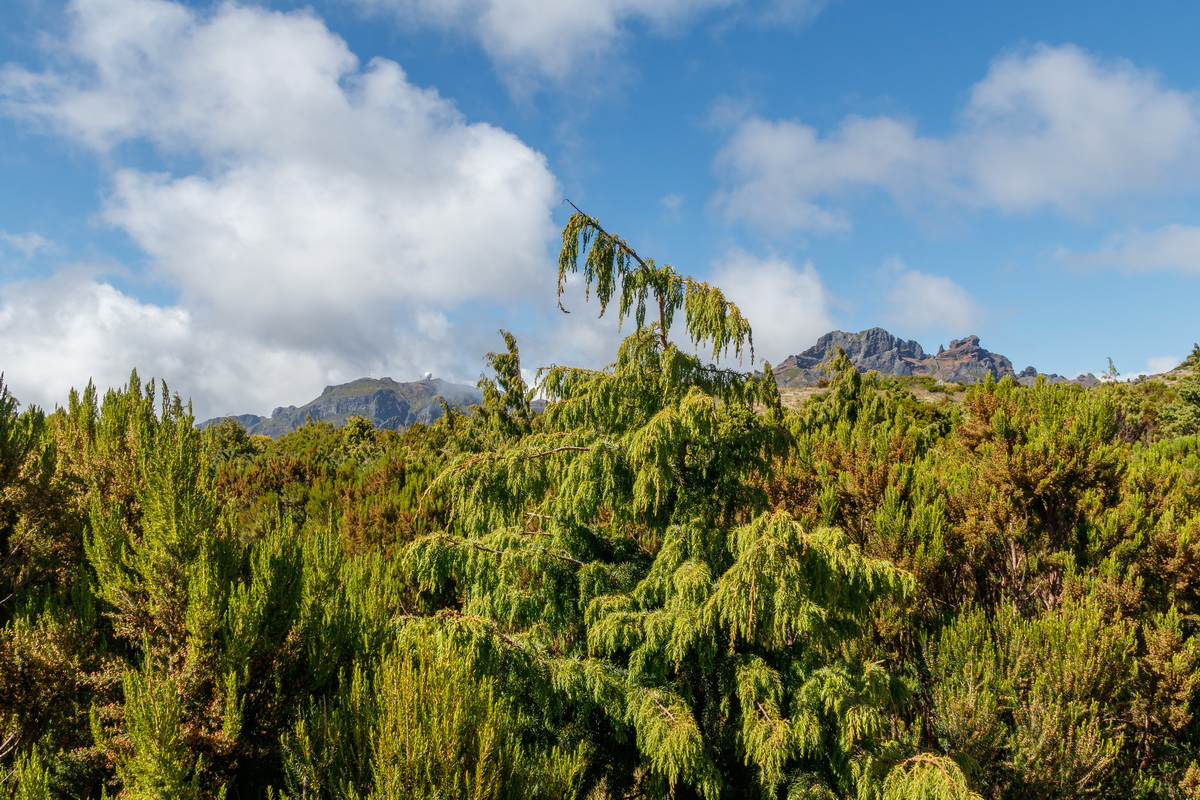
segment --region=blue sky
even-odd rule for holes
[[[569,316],[554,307],[554,257],[568,197],[647,256],[721,285],[752,319],[758,356],[777,363],[829,330],[883,326],[930,349],[971,333],[1016,364],[1064,374],[1104,370],[1110,357],[1122,372],[1158,371],[1180,361],[1199,337],[1195,309],[1200,293],[1200,63],[1194,56],[1200,8],[1193,2],[903,3],[862,0],[354,0],[227,2],[149,0],[8,0],[0,9],[0,370],[19,399],[52,407],[91,378],[101,387],[123,383],[134,366],[195,401],[197,416],[252,412],[309,400],[326,385],[369,375],[411,380],[426,372],[473,383],[501,327],[517,333],[525,364],[605,364],[615,352],[616,324],[572,296]]]

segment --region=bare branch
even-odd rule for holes
[[[656,698],[652,698],[655,704],[666,716],[672,723],[677,722],[676,718],[671,711]]]
[[[572,451],[581,452],[588,452],[593,448],[580,446],[561,446],[552,449],[528,455],[527,458],[538,458],[560,452]]]

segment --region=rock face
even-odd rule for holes
[[[882,373],[905,376],[914,374],[914,368],[920,368],[930,358],[916,341],[899,339],[883,329],[877,327],[858,333],[835,331],[823,335],[814,346],[797,355],[790,356],[773,370],[780,385],[812,385],[829,376],[821,365],[832,359],[838,348],[842,349],[860,371],[876,370]]]
[[[980,346],[978,336],[972,335],[963,339],[953,340],[947,348],[932,358],[926,372],[918,372],[913,374],[926,374],[948,383],[957,383],[968,384],[985,380],[989,372],[996,381],[1007,376],[1015,377],[1016,373],[1009,359],[1001,355],[994,354]]]
[[[811,386],[830,376],[824,365],[833,359],[839,347],[860,372],[875,370],[883,374],[899,376],[927,376],[946,383],[970,384],[985,380],[990,373],[996,381],[1008,375],[1022,383],[1033,384],[1038,378],[1038,372],[1030,366],[1018,374],[1008,358],[991,352],[982,347],[978,336],[972,335],[951,341],[948,346],[939,346],[936,356],[928,354],[917,341],[899,339],[880,327],[856,333],[836,331],[825,334],[811,347],[799,354],[790,356],[773,369],[780,386]],[[1088,386],[1097,379],[1089,375],[1070,380],[1058,375],[1049,375],[1042,378],[1048,382],[1081,383]]]
[[[357,415],[372,420],[378,429],[400,430],[418,422],[428,424],[442,415],[442,407],[433,399],[441,395],[451,407],[462,409],[483,401],[481,391],[473,386],[450,383],[437,379],[401,383],[389,378],[362,378],[346,384],[326,387],[319,397],[300,407],[292,406],[276,408],[269,417],[248,414],[235,417],[250,433],[277,437],[302,425],[308,417],[339,425],[344,424],[349,417]],[[201,424],[206,426],[224,418],[218,418]]]

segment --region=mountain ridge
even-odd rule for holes
[[[773,371],[780,388],[815,386],[832,377],[826,366],[841,348],[860,373],[874,370],[886,375],[931,377],[942,383],[972,384],[986,379],[989,373],[997,380],[1007,376],[1027,385],[1035,382],[1041,374],[1031,366],[1017,372],[1008,358],[982,348],[979,337],[972,334],[939,347],[937,353],[929,354],[917,340],[903,340],[879,326],[855,333],[832,331],[822,335],[812,347],[784,359]],[[441,396],[451,408],[464,409],[482,402],[482,391],[476,387],[427,377],[418,381],[400,382],[387,378],[362,378],[340,385],[327,385],[318,397],[301,406],[277,406],[268,417],[253,414],[225,415],[201,422],[202,428],[232,417],[250,433],[276,438],[304,424],[309,417],[339,425],[352,416],[365,416],[379,429],[401,430],[417,423],[430,423],[442,415],[442,406],[433,399]],[[1099,382],[1091,373],[1071,379],[1050,373],[1042,378],[1048,382],[1093,385]]]
[[[340,385],[327,385],[318,397],[299,407],[293,405],[276,407],[269,417],[251,414],[219,416],[201,423],[203,428],[226,419],[235,419],[252,435],[264,435],[275,438],[302,426],[309,417],[341,426],[353,415],[371,419],[377,429],[401,430],[417,423],[429,424],[443,414],[442,406],[434,399],[441,396],[451,408],[462,409],[482,402],[482,392],[477,387],[431,378],[408,382],[398,382],[389,377],[379,378],[362,378]]]

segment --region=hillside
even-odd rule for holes
[[[436,378],[410,382],[398,382],[389,377],[376,379],[362,378],[345,384],[326,386],[320,396],[299,407],[293,405],[275,408],[270,417],[248,414],[234,416],[249,433],[276,438],[299,427],[309,418],[340,425],[353,416],[361,416],[373,421],[376,429],[401,430],[417,423],[429,424],[442,415],[442,407],[434,398],[441,397],[452,407],[462,409],[481,402],[481,391],[473,386],[451,383]],[[200,427],[205,427],[225,417],[206,420]]]
[[[936,354],[927,353],[918,341],[900,339],[884,329],[877,327],[856,333],[833,331],[821,336],[813,346],[784,360],[773,369],[778,384],[789,398],[796,389],[815,387],[828,381],[830,376],[825,366],[841,348],[860,372],[876,371],[884,375],[932,378],[940,383],[969,385],[981,381],[990,373],[996,379],[1008,376],[1025,385],[1033,385],[1040,373],[1032,365],[1017,373],[1010,359],[981,347],[979,337],[972,334],[939,347]],[[320,396],[300,406],[277,407],[269,417],[252,414],[233,415],[250,434],[278,437],[301,426],[309,418],[340,425],[353,415],[370,419],[377,429],[402,430],[416,423],[429,424],[443,413],[434,397],[443,397],[452,408],[463,409],[480,403],[483,397],[477,387],[434,379],[400,382],[387,378],[361,378],[344,384],[327,386]],[[1093,386],[1099,381],[1090,374],[1070,379],[1054,374],[1045,375],[1045,382]],[[219,417],[200,423],[203,428],[225,417]]]

